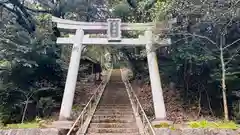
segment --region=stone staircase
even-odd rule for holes
[[[110,80],[105,90],[91,121],[87,130],[87,135],[136,135],[140,135],[139,131],[130,101],[128,96],[123,82],[122,82],[120,70],[113,70]]]

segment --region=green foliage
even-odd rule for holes
[[[6,123],[8,121],[20,121],[21,117],[22,116],[18,114],[21,114],[21,108],[23,108],[23,105],[21,103],[23,100],[21,95],[17,94],[14,93],[14,89],[15,89],[14,85],[12,83],[4,84],[1,83],[0,86],[0,99],[1,103],[0,108],[0,121],[4,123]]]
[[[41,97],[39,101],[38,102],[38,109],[41,117],[42,116],[47,117],[51,115],[55,106],[56,106],[55,101],[51,98],[53,97]]]
[[[180,89],[185,104],[200,104],[201,109],[200,114],[202,113],[203,108],[218,116],[222,115],[223,109],[221,101],[223,96],[221,91],[223,87],[221,83],[222,80],[226,81],[227,101],[229,102],[228,107],[225,105],[225,108],[231,109],[232,103],[240,98],[236,99],[231,96],[231,92],[234,90],[239,90],[239,76],[240,76],[238,67],[239,63],[239,47],[237,42],[240,36],[238,31],[239,31],[238,22],[239,24],[238,10],[237,6],[228,6],[229,2],[232,5],[237,5],[238,1],[236,0],[231,1],[226,0],[221,2],[213,3],[212,1],[208,1],[205,3],[201,3],[198,1],[184,0],[177,0],[173,1],[158,1],[151,10],[154,20],[160,21],[168,19],[168,17],[174,17],[178,20],[169,31],[162,37],[170,37],[172,41],[171,47],[168,47],[166,56],[164,60],[158,60],[161,64],[161,74],[164,78],[165,83],[174,82],[177,84],[177,88]],[[225,69],[223,70],[220,59],[220,35],[224,35],[225,42],[224,42],[223,47],[230,43],[231,47],[224,48],[223,60],[226,65]],[[222,71],[226,71],[225,79],[223,77]],[[230,113],[234,113],[233,109]],[[231,43],[237,43],[232,45]]]
[[[176,130],[175,126],[171,124],[167,123],[163,123],[165,122],[161,123],[153,126],[155,127],[153,128],[167,128],[171,130]]]
[[[60,103],[62,98],[65,76],[70,56],[71,47],[60,46],[56,44],[56,38],[52,29],[51,15],[75,20],[86,21],[93,21],[100,20],[108,15],[108,11],[104,8],[98,8],[105,4],[104,1],[75,0],[61,1],[54,1],[42,0],[32,4],[27,1],[22,2],[18,0],[8,1],[0,4],[4,9],[1,14],[0,31],[0,102],[2,103],[0,106],[0,121],[5,124],[12,123],[18,123],[21,119],[25,105],[28,104],[35,107],[28,107],[26,111],[35,109],[36,114],[32,114],[42,117],[49,117],[56,108],[56,105]],[[91,47],[93,46],[85,48],[82,55],[89,56],[103,65],[106,60],[103,56],[108,50],[104,47]],[[32,116],[27,112],[26,121],[31,121]],[[30,29],[32,25],[36,29]],[[21,24],[18,20],[23,21]],[[15,5],[11,7],[7,5]],[[25,102],[29,100],[29,104]]]
[[[143,3],[144,3],[143,8],[143,10],[147,11],[148,10],[152,8],[153,8],[153,7],[156,3],[158,0],[146,0],[142,2]],[[139,5],[141,2],[140,2],[136,0],[127,0],[128,4],[133,8],[137,8],[138,7],[143,5]]]
[[[7,13],[11,15],[11,18],[15,18],[13,20],[20,25],[31,34],[34,33],[37,29],[37,21],[39,21],[35,17],[42,13],[46,14],[42,16],[44,16],[47,14],[51,14],[55,16],[63,18],[65,17],[69,17],[69,14],[74,15],[70,17],[73,17],[78,20],[91,21],[96,20],[101,18],[103,14],[98,14],[99,6],[103,6],[104,2],[103,0],[94,1],[84,0],[69,0],[65,1],[61,0],[54,1],[44,0],[31,1],[31,2],[27,1],[15,0],[9,0],[5,2],[1,2],[0,5]],[[105,16],[107,12],[106,10],[102,8],[101,11],[104,15]]]
[[[78,111],[78,112],[82,110],[83,108],[81,106],[77,105],[73,105],[72,108],[73,111]]]
[[[157,125],[154,125],[155,128],[170,128],[168,127],[172,126],[167,123],[161,123]]]
[[[235,123],[230,121],[230,122],[214,121],[210,121],[203,120],[199,121],[192,121],[187,123],[187,128],[191,127],[189,128],[207,128],[212,129],[210,128],[223,129],[230,129],[234,130],[239,129],[239,125],[238,125]],[[172,130],[176,130],[177,129],[177,125],[165,123],[161,123],[153,126],[156,128],[168,128]],[[184,127],[184,123],[183,125],[180,127]]]
[[[5,129],[19,129],[34,128],[39,128],[39,126],[40,128],[39,123],[35,122],[28,122],[30,123],[16,124],[9,124],[5,127],[2,128]]]
[[[152,7],[156,4],[157,0],[148,0],[145,6],[144,7],[145,12],[146,11],[152,8],[154,8]]]
[[[129,6],[125,3],[121,3],[117,5],[116,5],[113,10],[113,12],[112,12],[114,16],[118,17],[124,20],[125,20],[127,19],[123,19],[130,16],[132,12],[132,11]]]
[[[235,121],[239,122],[240,118],[240,101],[239,100],[233,103],[233,117]]]
[[[235,130],[239,128],[239,125],[235,124],[237,123],[231,122],[211,122],[204,120],[200,121],[196,121],[190,122],[188,123],[189,127],[194,128],[214,128],[227,129],[231,129]]]
[[[34,35],[29,34],[27,31],[16,24],[6,24],[0,33],[2,35],[0,38],[0,50],[1,65],[0,72],[1,76],[0,93],[0,102],[2,103],[0,106],[0,118],[3,123],[8,124],[6,123],[18,122],[20,121],[23,113],[23,108],[25,107],[27,98],[34,104],[38,104],[42,96],[43,97],[51,97],[57,100],[61,95],[61,89],[63,89],[63,70],[58,62],[59,62],[59,48],[56,47],[56,43],[52,39],[52,34],[50,28],[45,26],[52,26],[50,25],[39,25],[39,28]],[[38,110],[51,110],[49,106],[55,107],[51,104],[47,104],[46,108],[35,108]],[[46,19],[45,22],[50,18],[48,16],[40,19],[40,23]]]
[[[137,1],[135,0],[127,0],[128,4],[133,8],[137,8]]]

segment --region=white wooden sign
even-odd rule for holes
[[[111,42],[120,42],[121,40],[121,19],[107,19],[108,27],[107,33],[108,37],[108,41]]]

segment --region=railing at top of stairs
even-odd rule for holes
[[[109,81],[112,71],[112,69],[109,71],[106,78],[104,78],[102,82],[101,82],[93,96],[91,97],[89,101],[81,112],[77,119],[76,119],[74,123],[68,132],[67,135],[70,135],[73,131],[76,126],[80,127],[79,128],[78,132],[82,132],[79,134],[83,134],[85,133],[88,126],[92,118],[93,113],[94,113],[99,102],[101,98],[103,93],[106,86]]]
[[[135,113],[135,116],[139,117],[141,121],[142,125],[142,131],[144,135],[156,135],[155,131],[150,122],[140,102],[131,85],[126,74],[124,73],[128,72],[123,70],[125,69],[121,69],[122,79],[126,87],[126,89],[130,99],[132,105]]]

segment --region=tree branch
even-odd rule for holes
[[[240,38],[236,40],[230,44],[229,44],[224,47],[223,46],[223,50],[224,50],[230,47],[236,43],[240,41]]]
[[[9,2],[7,1],[2,1],[4,2],[0,2],[0,4],[5,4]]]
[[[33,9],[25,6],[23,7],[32,12],[39,13],[46,13],[51,14],[52,12],[52,10],[43,10]]]
[[[49,8],[54,9],[56,5],[55,4],[57,3],[54,3],[49,0],[38,0],[36,1],[43,5]]]
[[[224,26],[224,30],[227,29],[227,28],[232,22],[235,16],[232,16],[232,17],[225,27]],[[236,6],[240,1],[240,0],[237,1],[237,2],[232,5],[231,5],[230,9],[232,9],[228,11],[230,12],[234,12],[232,10],[234,6]]]
[[[19,24],[30,33],[33,33],[34,32],[36,27],[35,24],[34,19],[32,17],[27,11],[22,4],[17,1],[18,2],[16,2],[12,0],[11,1],[9,0],[10,1],[12,5],[9,6],[5,4],[2,4],[0,2],[0,6],[2,5],[3,7],[4,8],[8,10],[10,12],[14,14],[16,18],[16,22]],[[12,7],[16,7],[17,8],[12,8]]]
[[[239,55],[240,47],[236,50],[236,51],[229,59],[226,63],[225,61],[225,65],[229,64],[233,59],[235,57],[238,55]]]
[[[9,11],[14,13],[17,14],[16,11],[8,7],[2,3],[0,3],[0,6],[3,6],[5,8]]]
[[[17,90],[10,91],[13,92],[18,92],[23,94],[26,99],[28,98],[28,94],[24,91],[20,90],[15,89]]]
[[[198,35],[189,33],[190,34],[185,34],[183,35],[187,35],[189,36],[180,39],[175,42],[173,42],[173,44],[178,42],[184,39],[187,39],[191,37],[195,36],[206,39],[211,42],[211,43],[216,45],[216,43],[212,40],[209,38],[205,36]],[[204,50],[204,51],[217,58],[219,57],[216,55],[207,48],[203,47],[200,45],[199,47]]]
[[[171,44],[175,44],[181,41],[182,40],[187,39],[193,36],[186,36],[186,37],[179,39]]]
[[[208,40],[210,42],[215,45],[217,45],[216,42],[215,42],[209,38],[205,36],[195,34],[189,33],[175,33],[171,35],[180,35],[191,36],[195,37],[193,36],[197,37]]]
[[[202,47],[200,44],[199,47],[205,51],[207,53],[208,53],[216,58],[219,58],[219,56],[215,54],[210,50],[208,50],[210,49],[206,47]]]

